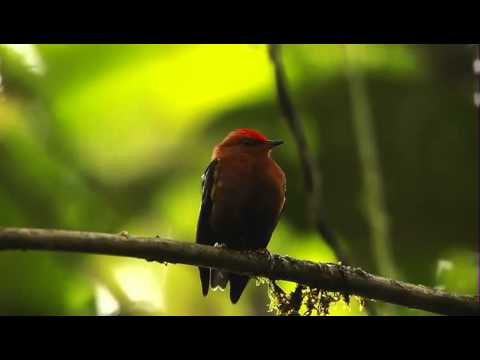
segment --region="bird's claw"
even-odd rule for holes
[[[269,249],[264,248],[255,250],[253,250],[257,253],[267,256],[271,256],[270,252],[267,250]]]
[[[270,252],[266,249],[258,249],[254,250],[249,250],[246,252],[252,255],[260,255],[268,258],[269,262],[270,261],[272,260],[272,256]]]
[[[270,252],[266,249],[261,249],[257,251],[259,252],[259,253],[269,258],[269,260],[272,259],[272,256]]]
[[[217,242],[213,245],[215,248],[219,248],[223,249],[227,248],[227,245],[223,243],[219,243]]]
[[[274,259],[271,253],[265,248],[265,249],[248,250],[247,253],[252,255],[256,256],[260,255],[266,258],[268,262],[269,266],[269,273],[271,273],[273,272],[274,264],[275,264]]]

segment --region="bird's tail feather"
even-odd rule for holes
[[[248,276],[244,276],[235,274],[230,274],[229,278],[230,282],[230,299],[233,304],[237,303],[243,292],[250,278]]]
[[[250,279],[248,276],[244,276],[212,269],[210,275],[210,285],[213,291],[219,290],[223,291],[226,287],[228,282],[230,282],[230,299],[233,304],[237,303],[242,294]]]
[[[200,276],[202,289],[203,296],[206,296],[208,293],[209,287],[210,273],[210,269],[208,268],[199,267]]]
[[[229,273],[224,272],[212,269],[211,272],[211,277],[210,282],[212,290],[215,291],[219,289],[222,291],[226,288],[229,278]]]

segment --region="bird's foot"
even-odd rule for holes
[[[269,274],[273,272],[274,265],[275,263],[274,258],[270,252],[265,248],[262,249],[250,250],[247,251],[248,255],[249,254],[257,256],[260,255],[265,258],[268,262],[269,266]]]
[[[248,250],[247,253],[254,255],[261,255],[268,258],[269,262],[272,258],[272,256],[270,252],[265,248],[266,249],[262,249]]]
[[[219,243],[217,241],[214,245],[215,248],[219,248],[223,249],[227,248],[227,245],[223,243]]]
[[[256,250],[258,253],[266,256],[271,257],[271,255],[269,251],[265,248],[264,249],[260,249]]]

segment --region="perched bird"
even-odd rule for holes
[[[284,172],[271,157],[271,149],[284,143],[280,140],[270,140],[254,129],[238,129],[233,131],[219,144],[214,147],[211,161],[202,177],[202,202],[197,227],[196,242],[205,245],[219,245],[238,250],[265,250],[285,205],[286,180]],[[230,300],[234,304],[238,301],[248,282],[250,277],[199,267],[203,295],[207,296],[209,287],[224,289],[230,281]]]

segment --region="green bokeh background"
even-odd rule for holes
[[[265,45],[0,45],[0,225],[84,230],[166,237],[193,242],[200,201],[200,176],[209,161],[212,147],[234,128],[253,127],[273,138],[283,138],[286,144],[273,154],[288,176],[288,205],[270,244],[269,251],[317,261],[336,261],[334,253],[307,221],[302,173],[293,139],[278,110],[273,73]],[[477,219],[476,125],[473,103],[472,48],[466,45],[348,45],[365,80],[365,94],[370,104],[391,232],[393,258],[404,280],[466,294],[478,294]],[[203,299],[196,268],[182,265],[161,265],[140,260],[92,255],[9,251],[0,253],[0,314],[31,315],[90,315],[103,314],[150,315],[270,315],[266,287],[252,281],[238,305],[230,305],[227,294],[217,292]],[[323,176],[324,206],[331,226],[351,252],[354,263],[368,271],[380,273],[372,247],[369,219],[366,215],[358,147],[352,124],[352,107],[345,66],[345,45],[289,45],[283,47],[284,61],[292,95]],[[342,303],[333,306],[331,315],[364,315],[357,301],[348,306]],[[418,315],[424,312],[393,306],[380,309],[382,314]],[[293,284],[280,283],[288,291]]]

